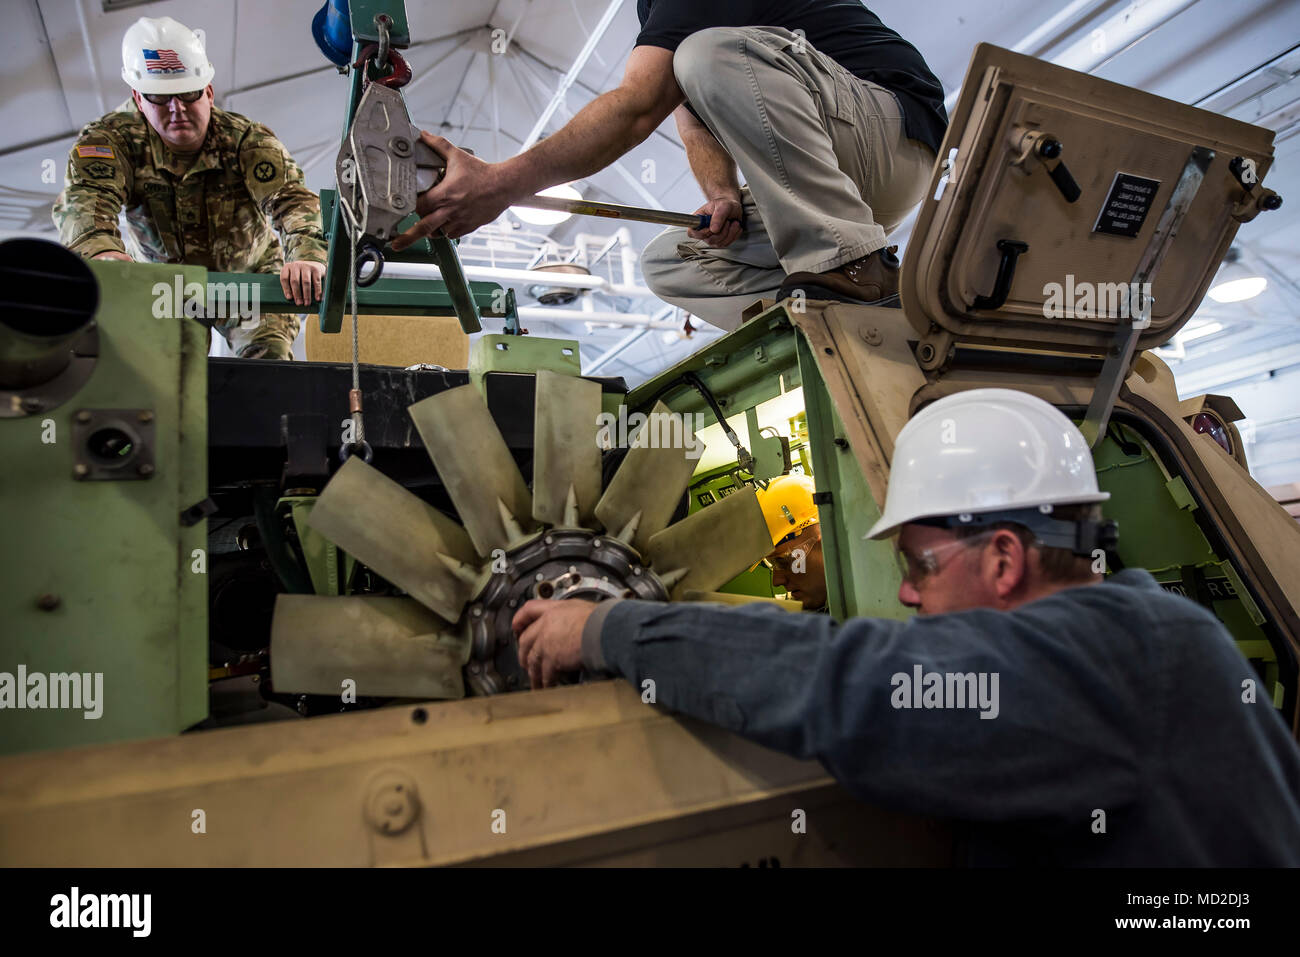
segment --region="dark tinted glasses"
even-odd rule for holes
[[[155,105],[167,105],[173,96],[186,103],[192,103],[197,101],[204,93],[206,88],[199,90],[173,94],[158,94],[150,93],[142,94],[143,98]]]

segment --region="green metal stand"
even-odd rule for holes
[[[453,241],[442,235],[427,241],[422,241],[410,248],[425,261],[430,254],[442,272],[442,280],[417,283],[428,291],[428,298],[440,303],[432,313],[423,308],[390,314],[413,315],[456,315],[466,334],[481,331],[480,315],[487,314],[506,317],[517,325],[512,308],[508,317],[504,295],[497,284],[468,282],[457,255]],[[321,190],[322,220],[329,245],[322,297],[318,313],[320,331],[332,334],[341,332],[344,312],[348,305],[348,280],[354,265],[350,260],[350,246],[334,190]],[[389,17],[389,38],[394,51],[410,45],[410,34],[403,0],[350,0],[349,13],[354,42],[352,58],[355,63],[365,45],[379,41],[378,17]],[[351,125],[364,88],[364,69],[351,68],[344,137]],[[373,286],[357,290],[358,313],[387,313],[383,308],[361,309],[363,293],[372,294],[385,280],[381,279]],[[404,294],[414,294],[414,285],[400,290]],[[416,219],[413,215],[400,225],[405,228]]]

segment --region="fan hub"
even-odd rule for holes
[[[466,610],[471,639],[471,654],[465,677],[479,695],[527,689],[530,677],[518,663],[517,642],[510,624],[519,607],[532,598],[602,600],[621,598],[667,601],[668,591],[643,561],[636,550],[613,537],[583,529],[553,529],[538,534],[498,558],[487,585]]]

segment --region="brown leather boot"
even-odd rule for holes
[[[896,256],[897,246],[890,246],[879,250],[829,271],[821,273],[799,272],[787,275],[778,293],[778,300],[793,296],[801,288],[807,300],[827,300],[869,305],[899,307],[899,276],[900,262]]]

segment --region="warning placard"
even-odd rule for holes
[[[1138,234],[1153,203],[1160,184],[1159,180],[1151,179],[1128,173],[1118,172],[1101,210],[1093,231],[1133,238]]]

